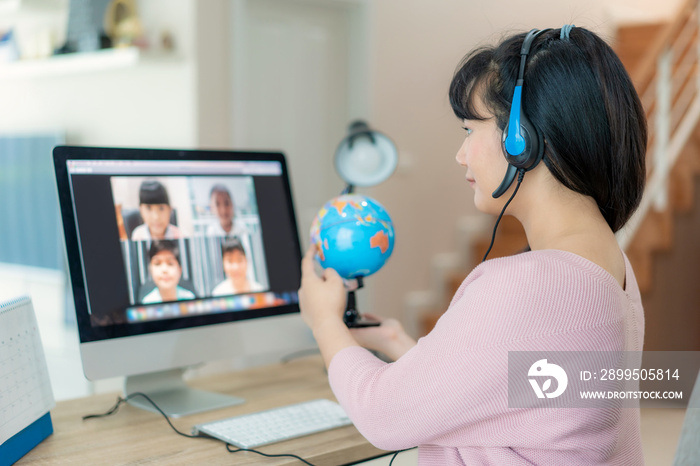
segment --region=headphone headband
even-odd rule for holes
[[[522,85],[524,77],[524,73],[526,61],[530,51],[532,44],[537,37],[544,32],[548,31],[550,29],[537,30],[539,29],[531,29],[526,36],[523,41],[521,48],[520,54],[521,58],[518,76],[517,80],[516,85]]]

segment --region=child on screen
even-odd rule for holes
[[[169,202],[169,197],[166,189],[160,182],[153,180],[146,180],[141,184],[139,192],[139,211],[144,222],[133,230],[131,237],[132,241],[138,241],[154,239],[178,239],[181,235],[179,229],[174,225],[170,224],[170,220],[172,209]]]
[[[193,292],[179,286],[182,271],[180,262],[179,247],[175,241],[165,240],[156,240],[152,242],[149,252],[149,272],[156,286],[153,290],[146,295],[142,301],[143,304],[192,299],[196,297]]]
[[[215,287],[212,292],[213,296],[229,295],[243,293],[264,291],[264,287],[259,283],[247,277],[248,265],[246,253],[240,241],[236,236],[225,240],[222,245],[223,266],[226,277],[226,279]]]
[[[210,195],[210,210],[218,219],[207,228],[207,236],[239,236],[245,232],[245,228],[236,221],[235,209],[235,205],[231,194],[227,187],[222,184],[216,184],[211,188]]]

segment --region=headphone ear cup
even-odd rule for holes
[[[525,141],[525,149],[520,154],[514,155],[509,153],[506,148],[506,140],[509,128],[509,124],[504,128],[502,140],[502,149],[507,162],[519,169],[529,170],[535,167],[542,158],[544,145],[542,137],[521,110],[520,117],[520,135]]]

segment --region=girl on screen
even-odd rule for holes
[[[181,233],[177,226],[170,223],[172,208],[170,204],[168,193],[164,185],[156,180],[146,180],[141,185],[139,191],[139,211],[144,223],[135,228],[131,237],[132,241],[156,239],[176,239],[181,237]]]
[[[530,246],[525,253],[483,261],[468,275],[432,331],[416,342],[393,320],[372,328],[348,329],[343,321],[347,292],[339,275],[329,268],[320,277],[315,273],[312,248],[302,261],[302,286],[299,294],[302,317],[311,328],[327,366],[331,389],[359,431],[374,445],[387,451],[418,447],[419,464],[461,465],[492,464],[524,465],[643,464],[639,410],[611,402],[603,408],[512,407],[512,394],[538,400],[526,380],[538,367],[534,359],[521,371],[509,371],[509,356],[525,352],[580,354],[641,352],[644,335],[644,315],[638,286],[628,259],[616,241],[615,233],[628,221],[640,202],[645,183],[646,121],[641,102],[624,67],[611,48],[591,30],[568,26],[512,35],[496,45],[473,50],[458,67],[449,90],[451,106],[467,134],[455,157],[479,211],[498,216],[506,211],[522,223]],[[522,392],[510,392],[511,375],[526,387]],[[569,373],[569,395],[576,394],[577,373]],[[385,363],[365,348],[384,353],[395,362]],[[561,378],[542,383],[543,391],[561,383]]]

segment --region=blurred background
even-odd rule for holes
[[[493,219],[476,213],[463,170],[453,160],[464,133],[449,106],[446,90],[460,58],[477,45],[494,43],[505,34],[572,23],[595,30],[616,47],[627,47],[630,68],[643,56],[650,37],[676,17],[682,0],[545,0],[492,2],[459,0],[0,0],[0,299],[27,293],[32,296],[41,328],[57,400],[81,396],[101,388],[82,380],[72,301],[66,271],[64,246],[51,163],[51,148],[57,144],[166,148],[275,149],[287,154],[303,249],[308,245],[308,228],[319,207],[345,187],[333,169],[333,155],[351,120],[362,118],[391,138],[399,149],[399,165],[393,176],[381,185],[358,191],[373,196],[385,206],[396,224],[396,246],[390,262],[367,282],[359,297],[361,310],[399,319],[415,337],[425,333],[449,302],[452,287],[466,276],[479,252],[474,247],[492,227]]]

